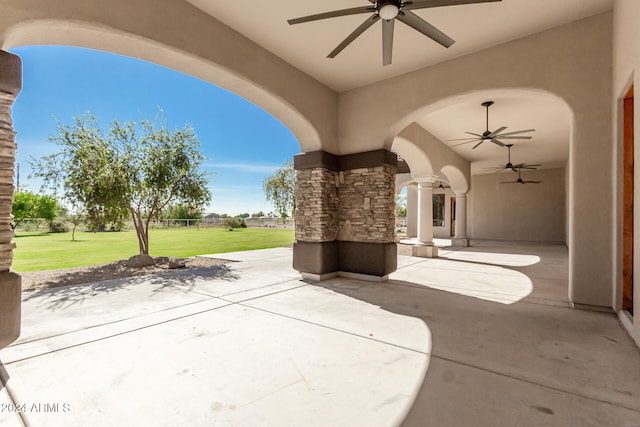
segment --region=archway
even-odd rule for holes
[[[235,67],[227,62],[232,55],[221,56],[223,66],[207,55],[199,55],[189,50],[183,50],[171,43],[163,44],[161,38],[151,39],[135,32],[128,32],[93,23],[85,24],[69,20],[30,20],[23,16],[24,22],[15,23],[4,35],[2,48],[33,44],[60,44],[94,48],[143,59],[187,73],[237,93],[268,111],[287,125],[298,139],[302,150],[332,149],[333,137],[326,137],[323,141],[323,134],[331,135],[335,124],[333,93],[274,57],[270,65],[264,64],[265,68],[275,67],[293,80],[289,91],[283,90],[278,73],[274,72],[267,79],[249,72],[245,62]],[[1,240],[3,276],[1,321],[0,346],[4,346],[19,335],[20,289],[20,277],[9,271],[14,246],[11,231],[4,229],[10,222],[15,147],[11,123],[10,108],[21,86],[19,58],[3,52],[0,58],[3,75],[0,85],[3,95],[1,104],[3,120],[3,156],[8,160],[2,173],[4,186],[0,218],[3,227]],[[316,117],[310,119],[305,114]]]

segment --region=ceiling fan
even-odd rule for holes
[[[470,132],[464,132],[474,136],[473,138],[464,138],[449,140],[450,141],[465,141],[452,146],[454,147],[474,142],[478,143],[471,148],[474,149],[486,141],[490,141],[500,146],[505,146],[504,142],[500,140],[511,139],[532,139],[532,136],[519,135],[521,134],[535,131],[535,129],[531,129],[502,133],[508,128],[505,126],[501,127],[491,132],[488,127],[489,125],[489,107],[493,105],[495,101],[484,101],[481,105],[486,108],[486,130],[481,134]]]
[[[504,165],[499,166],[495,167],[484,168],[484,170],[497,173],[509,170],[516,172],[522,169],[535,169],[542,165],[538,164],[525,164],[527,163],[513,164],[511,161],[510,154],[510,150],[513,144],[506,144],[508,151],[508,162]]]
[[[440,180],[440,182],[439,186],[433,188],[442,189],[452,188],[451,187],[451,186],[446,184],[449,184],[446,181]]]
[[[383,66],[391,64],[392,58],[394,24],[396,19],[420,32],[446,48],[450,47],[455,41],[444,33],[415,14],[412,10],[445,6],[470,4],[503,1],[501,0],[416,0],[412,1],[398,0],[369,0],[372,5],[332,11],[288,20],[287,22],[291,25],[324,19],[350,15],[369,13],[372,14],[330,53],[327,58],[333,58],[337,55],[358,37],[379,20],[382,20]]]
[[[508,181],[500,182],[500,184],[538,184],[543,182],[541,181],[533,181],[523,180],[521,177],[521,169],[519,168],[517,169],[518,173],[518,179],[515,181]]]

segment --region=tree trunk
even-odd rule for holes
[[[130,208],[132,216],[138,239],[140,255],[149,255],[148,240],[148,232],[146,232],[141,216],[140,212]]]

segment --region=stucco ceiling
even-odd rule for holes
[[[186,0],[338,92],[342,92],[441,62],[609,10],[613,7],[613,0],[505,0],[498,2],[416,10],[414,12],[456,40],[448,50],[400,22],[395,25],[393,64],[382,66],[381,25],[374,25],[332,60],[326,57],[341,41],[363,22],[367,15],[356,15],[334,18],[290,26],[287,19],[335,10],[370,5],[369,0],[247,0],[242,2],[211,0]],[[490,129],[505,125],[511,130],[535,128],[534,139],[528,142],[516,142],[512,155],[514,162],[542,163],[547,167],[562,167],[567,162],[569,139],[569,115],[559,103],[522,96],[496,96],[481,94],[427,115],[416,122],[441,140],[465,137],[464,131],[479,132],[484,130],[484,109],[479,103],[490,99],[497,102],[491,109]],[[482,168],[506,162],[506,150],[492,144],[486,143],[474,151],[468,144],[453,149],[472,163],[472,173],[482,173]]]
[[[482,133],[486,127],[486,108],[480,105],[484,101],[491,100],[496,103],[489,108],[489,130],[495,130],[503,126],[507,127],[505,133],[533,128],[536,132],[526,133],[533,138],[529,140],[511,140],[511,163],[541,164],[540,168],[561,168],[565,166],[569,156],[570,120],[570,112],[564,104],[555,99],[534,97],[518,94],[486,94],[467,95],[464,100],[449,105],[421,118],[417,123],[450,147],[465,141],[450,141],[455,139],[471,137],[464,132]],[[507,164],[508,149],[486,141],[473,150],[474,143],[465,144],[452,148],[460,155],[470,161],[472,174],[491,173],[484,169]]]

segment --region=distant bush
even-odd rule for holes
[[[49,231],[52,233],[63,233],[68,231],[65,222],[61,221],[57,221],[55,220],[50,222],[49,227]]]
[[[225,218],[223,222],[224,228],[230,231],[237,228],[245,228],[247,227],[246,223],[244,219],[232,218]]]

